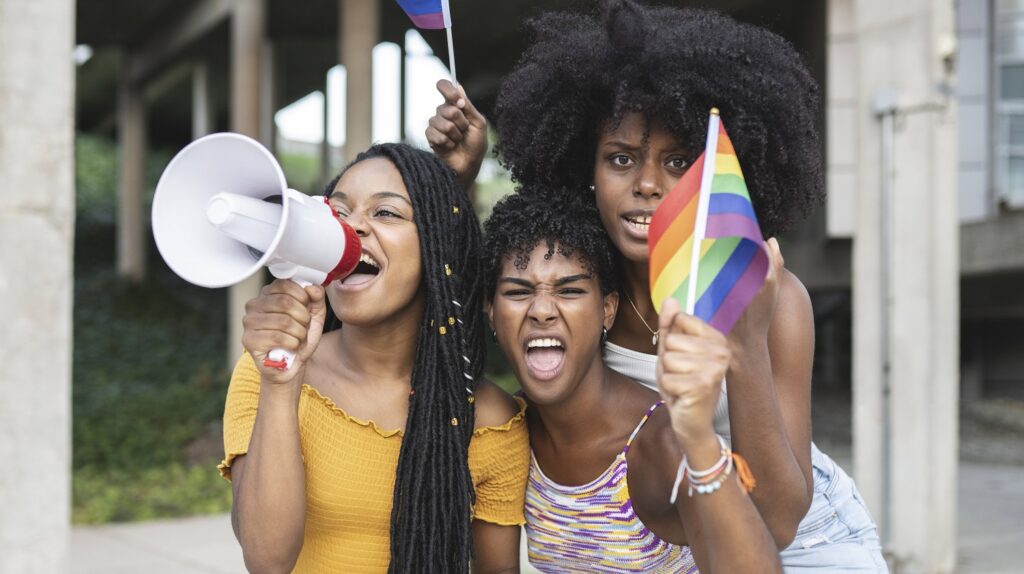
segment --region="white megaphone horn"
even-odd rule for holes
[[[361,244],[354,230],[338,217],[325,198],[311,197],[287,187],[282,169],[269,151],[253,139],[235,133],[217,133],[198,139],[181,150],[165,169],[157,185],[152,206],[152,226],[158,250],[170,268],[183,279],[197,285],[213,288],[226,287],[243,281],[266,265],[276,278],[293,280],[301,285],[326,284],[350,274],[360,260]],[[265,365],[283,369],[290,368],[295,354],[275,348],[268,355]]]

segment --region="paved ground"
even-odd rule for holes
[[[72,536],[72,574],[241,574],[246,572],[240,550],[232,532],[229,515],[174,520],[74,528]],[[525,567],[523,574],[536,573],[534,569]],[[527,564],[524,553],[522,563]]]
[[[166,521],[75,528],[72,537],[73,574],[222,574],[245,573],[244,565],[227,516],[215,516]],[[960,515],[959,572],[966,574],[1018,574],[1024,571],[1024,467],[965,462],[961,464],[959,511]]]
[[[1024,574],[1024,401],[980,401],[965,406],[961,421],[961,454],[958,509],[959,515],[958,572],[964,574]],[[74,528],[72,536],[73,574],[216,574],[245,573],[245,567],[227,515],[154,522]],[[816,443],[849,470],[850,450],[849,396],[816,392],[814,408],[814,432]],[[524,573],[536,572],[526,567]]]

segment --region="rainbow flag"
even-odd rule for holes
[[[662,301],[673,296],[688,313],[695,315],[727,334],[763,285],[768,271],[768,256],[737,156],[716,109],[710,114],[706,149],[671,191],[653,215],[648,235],[651,296],[656,310],[660,312]]]
[[[416,27],[423,29],[442,29],[451,27],[451,20],[448,0],[396,0],[400,6],[410,18]]]

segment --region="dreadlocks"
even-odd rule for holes
[[[325,194],[330,195],[340,178],[352,165],[373,158],[386,158],[399,170],[411,199],[419,237],[426,305],[416,344],[408,417],[397,468],[391,519],[389,572],[468,572],[471,555],[471,509],[476,500],[468,464],[468,449],[474,426],[474,410],[471,398],[484,364],[481,247],[480,226],[465,194],[457,184],[451,170],[432,154],[403,144],[378,144],[363,152],[329,184]],[[332,317],[331,327],[337,327],[337,319]]]

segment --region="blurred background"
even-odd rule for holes
[[[0,317],[0,348],[6,353],[0,388],[0,572],[238,572],[244,569],[229,526],[230,487],[214,470],[222,455],[220,420],[230,367],[240,352],[241,305],[258,291],[262,276],[231,289],[209,290],[188,285],[168,270],[155,250],[149,225],[152,190],[169,159],[192,139],[217,131],[236,131],[257,138],[277,155],[291,188],[316,194],[354,154],[376,141],[403,141],[426,147],[423,131],[440,100],[433,83],[448,76],[444,31],[417,31],[392,0],[0,0]],[[1021,572],[1024,561],[1024,154],[1024,0],[682,0],[656,3],[714,8],[774,31],[793,43],[822,87],[821,126],[828,201],[781,242],[787,265],[809,287],[815,308],[814,440],[853,475],[878,522],[893,572]],[[594,2],[565,0],[451,1],[458,78],[481,112],[490,115],[500,83],[526,46],[525,20],[547,9],[593,9]],[[491,156],[472,191],[481,219],[513,184]],[[515,384],[494,348],[488,373],[510,390]]]

